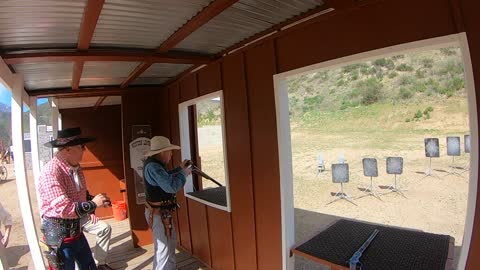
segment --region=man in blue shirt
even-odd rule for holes
[[[156,136],[151,139],[150,146],[150,151],[145,155],[147,158],[144,163],[144,174],[146,198],[146,204],[145,216],[149,225],[152,229],[154,244],[154,251],[153,270],[176,270],[176,264],[175,252],[176,242],[176,234],[172,219],[172,213],[177,208],[176,193],[183,188],[186,182],[186,178],[192,171],[188,168],[189,160],[183,160],[182,165],[170,170],[166,170],[166,165],[170,162],[173,150],[180,150],[179,146],[171,144],[168,138],[161,136]]]

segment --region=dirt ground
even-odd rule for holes
[[[419,230],[432,233],[449,235],[455,238],[455,265],[458,258],[463,236],[467,204],[469,171],[464,169],[469,168],[469,154],[464,153],[453,161],[451,157],[446,156],[446,138],[439,137],[441,158],[432,158],[432,177],[425,174],[429,167],[429,159],[424,156],[423,136],[411,136],[400,138],[391,150],[362,147],[368,139],[349,135],[337,135],[330,139],[327,135],[315,135],[324,139],[299,140],[299,136],[305,138],[305,133],[292,133],[292,146],[293,158],[295,222],[296,243],[302,243],[336,219],[344,217],[364,221]],[[340,184],[332,183],[331,164],[337,162],[342,152],[350,170],[350,182],[344,185],[344,192],[351,197],[355,205],[345,200],[339,200],[329,204],[334,198],[335,193],[340,190]],[[387,156],[398,156],[404,159],[403,174],[397,176],[397,184],[403,189],[404,197],[396,193],[389,193],[387,187],[394,183],[394,175],[386,174],[386,160]],[[373,178],[373,186],[380,195],[380,199],[367,195],[362,189],[370,184],[370,178],[363,175],[362,158],[372,157],[377,159],[379,176]],[[297,256],[296,269],[302,270],[323,268]],[[325,148],[322,154],[326,163],[326,171],[318,173],[318,152]],[[342,141],[342,148],[330,147],[321,144],[325,142]],[[405,149],[401,145],[411,145]]]
[[[9,265],[11,269],[20,269],[24,270],[28,269],[31,262],[31,257],[21,214],[18,198],[16,182],[13,168],[13,164],[7,164],[6,166],[8,170],[8,177],[6,181],[0,181],[0,199],[3,206],[11,213],[13,220],[13,224],[9,244],[7,248],[7,256]],[[39,211],[36,203],[35,190],[31,170],[27,173],[29,182],[30,197],[32,201],[32,210],[35,216],[35,226],[37,229],[37,234],[39,234]]]

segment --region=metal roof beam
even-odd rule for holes
[[[65,52],[61,51],[57,52],[21,53],[11,54],[6,54],[1,56],[6,64],[19,64],[28,63],[51,62],[100,61],[114,61],[137,62],[166,63],[187,64],[205,64],[210,62],[214,59],[210,56],[188,53],[162,54],[156,53],[109,51],[87,51]]]
[[[231,6],[239,0],[215,0],[203,9],[162,43],[155,52],[162,53],[166,53],[187,37],[196,30],[206,23]],[[142,63],[128,76],[126,80],[122,82],[121,87],[126,87],[144,72],[153,63]]]
[[[210,4],[198,13],[190,20],[162,43],[157,50],[157,52],[163,53],[168,51],[174,47],[183,40],[196,30],[228,8],[237,2],[239,0],[215,0]]]
[[[110,87],[102,87],[82,88],[75,90],[70,88],[62,89],[31,90],[27,92],[29,96],[34,96],[38,98],[43,98],[54,97],[63,98],[86,97],[117,96],[122,95],[128,91],[157,91],[163,87],[160,86],[151,86],[147,87],[132,87],[128,88]]]
[[[90,46],[91,41],[102,9],[104,4],[104,0],[88,0],[88,1],[85,7],[81,24],[77,46],[78,50],[87,50]],[[78,89],[81,77],[83,72],[84,62],[82,61],[75,61],[74,68],[72,78],[72,89]]]

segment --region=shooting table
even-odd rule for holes
[[[359,261],[363,264],[362,270],[384,270],[388,269],[403,270],[434,270],[453,269],[453,258],[454,238],[447,235],[440,235],[407,229],[341,219],[317,234],[309,240],[293,249],[292,253],[309,259],[324,265],[330,266],[332,270],[349,270],[348,261],[367,239],[376,228],[380,231],[363,254]]]
[[[219,205],[227,207],[226,194],[226,189],[223,185],[222,187],[210,188],[198,191],[197,191],[186,193],[190,195],[209,202]]]

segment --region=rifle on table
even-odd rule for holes
[[[363,254],[363,253],[374,239],[380,230],[376,229],[375,229],[371,235],[369,237],[362,245],[353,255],[350,259],[348,263],[349,263],[349,270],[361,270],[362,268],[362,264],[360,261],[360,259]]]

